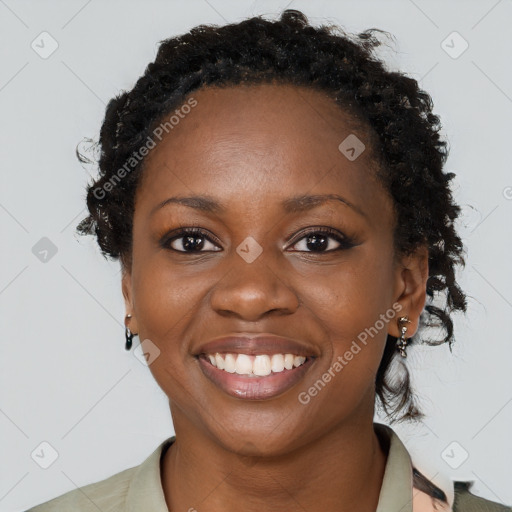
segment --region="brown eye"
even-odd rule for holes
[[[196,228],[187,228],[174,233],[173,236],[164,238],[160,245],[164,248],[179,252],[189,253],[212,252],[218,252],[210,247],[217,247],[204,230]]]
[[[314,228],[310,230],[292,245],[295,246],[302,242],[302,248],[297,250],[301,252],[316,252],[320,253],[331,252],[350,248],[354,246],[353,240],[341,234],[337,231],[331,228]]]

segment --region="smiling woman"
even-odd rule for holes
[[[88,510],[215,511],[249,510],[396,512],[506,510],[504,506],[473,496],[462,483],[440,488],[423,475],[391,427],[373,421],[376,403],[392,421],[420,418],[403,359],[428,325],[441,325],[447,334],[431,344],[453,342],[452,312],[466,310],[466,299],[455,280],[455,266],[463,263],[462,242],[452,226],[459,213],[448,186],[453,175],[442,172],[447,153],[429,95],[412,78],[388,70],[372,53],[379,44],[376,28],[352,37],[335,27],[312,27],[300,11],[286,10],[277,22],[257,17],[223,27],[199,26],[182,36],[162,41],[157,56],[133,88],[110,101],[101,131],[100,177],[88,187],[87,203],[90,215],[77,226],[82,234],[95,234],[104,255],[120,259],[126,311],[126,349],[137,333],[149,353],[156,347],[158,356],[148,361],[151,373],[168,397],[176,435],[164,441],[143,464],[40,505],[34,511]],[[444,299],[444,307],[434,306],[434,299]]]

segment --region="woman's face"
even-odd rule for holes
[[[150,370],[170,401],[175,428],[206,435],[231,451],[254,450],[260,453],[282,453],[299,447],[344,423],[355,425],[373,419],[374,382],[388,333],[398,336],[397,317],[407,314],[413,321],[406,335],[415,333],[417,317],[424,306],[427,262],[425,250],[401,262],[394,262],[392,236],[394,217],[391,198],[373,177],[370,142],[331,99],[314,90],[280,85],[219,88],[205,88],[191,94],[197,103],[185,112],[147,157],[144,177],[137,191],[134,217],[132,265],[123,276],[123,290],[128,312],[133,314],[130,326],[150,353]],[[259,341],[204,347],[211,339],[248,334],[271,334],[292,340],[292,345]],[[172,197],[206,196],[220,206],[206,208],[207,203],[161,203]],[[301,365],[282,371],[281,353],[308,357]],[[213,366],[207,353],[214,356],[217,349],[230,371]],[[294,197],[330,195],[323,203]],[[179,229],[193,227],[202,232],[180,236]],[[258,377],[236,373],[245,370],[263,374]],[[267,376],[269,362],[276,371]]]

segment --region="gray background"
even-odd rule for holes
[[[0,0],[0,56],[1,161],[0,218],[2,249],[0,253],[0,307],[2,338],[0,360],[0,437],[2,460],[0,471],[0,511],[19,511],[142,462],[162,440],[173,433],[167,400],[144,364],[124,350],[123,305],[118,264],[104,261],[93,239],[74,235],[75,224],[85,215],[84,187],[93,167],[81,167],[73,150],[83,137],[97,138],[107,101],[122,89],[130,88],[156,53],[158,41],[183,32],[200,23],[220,24],[263,13],[273,15],[288,6],[303,10],[314,24],[327,19],[352,32],[376,26],[396,36],[395,52],[385,49],[380,53],[392,66],[409,72],[432,96],[452,150],[446,169],[458,173],[453,188],[456,200],[464,207],[459,228],[468,252],[467,268],[459,274],[460,284],[469,296],[468,316],[455,318],[456,342],[452,355],[447,347],[415,348],[407,358],[427,419],[419,425],[393,427],[430,477],[441,483],[443,478],[475,480],[474,492],[492,500],[511,504],[512,337],[510,327],[512,308],[512,276],[510,257],[512,246],[512,176],[509,159],[512,109],[511,34],[512,4],[511,0],[459,1],[241,1],[237,0],[139,1],[29,1]],[[45,441],[59,453],[54,463],[45,470],[30,456]],[[51,42],[44,30],[59,44],[57,50],[45,60],[31,46],[33,41],[49,50]],[[49,244],[48,238],[58,252],[38,253]],[[460,54],[466,40],[470,47]]]

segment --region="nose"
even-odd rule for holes
[[[231,315],[247,321],[256,321],[270,313],[286,315],[295,312],[299,306],[299,300],[296,294],[287,283],[287,279],[283,272],[279,272],[276,264],[271,265],[270,260],[263,256],[264,251],[257,259],[249,263],[242,258],[238,253],[234,252],[231,258],[229,271],[217,284],[211,294],[211,305],[214,311],[224,316]]]

